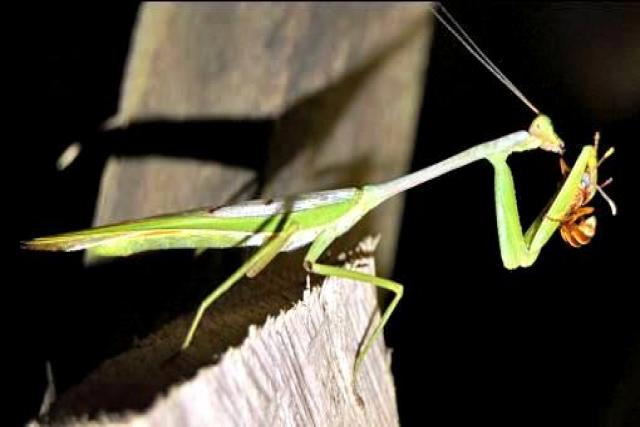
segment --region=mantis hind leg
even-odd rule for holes
[[[359,272],[348,270],[344,268],[316,263],[305,263],[305,268],[309,271],[319,275],[339,277],[367,283],[391,291],[395,294],[393,299],[383,313],[380,321],[369,338],[366,341],[357,355],[354,367],[354,378],[356,376],[364,358],[378,337],[382,332],[384,327],[401,298],[403,294],[403,286],[400,284],[391,280]]]
[[[362,362],[364,358],[376,340],[382,332],[384,327],[400,300],[403,294],[403,286],[400,284],[391,280],[364,273],[354,271],[341,267],[322,264],[315,262],[334,239],[333,233],[325,233],[316,240],[309,250],[304,261],[304,268],[311,273],[330,277],[330,276],[343,278],[368,283],[377,287],[394,292],[394,298],[384,311],[380,321],[369,338],[364,343],[360,348],[355,360],[353,382],[355,385],[355,379]]]
[[[257,275],[263,268],[267,266],[286,244],[289,239],[299,228],[296,224],[292,224],[279,233],[271,240],[265,244],[250,258],[219,286],[204,299],[200,305],[192,322],[188,333],[180,349],[184,350],[189,346],[205,311],[211,305],[227,291],[244,276],[253,277]]]

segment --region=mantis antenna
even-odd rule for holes
[[[441,3],[435,3],[432,12],[438,19],[456,38],[468,51],[509,89],[526,105],[536,114],[540,114],[539,110],[499,69],[484,53],[473,41],[470,37]]]

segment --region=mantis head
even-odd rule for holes
[[[544,150],[554,152],[562,155],[564,151],[564,143],[555,132],[551,121],[548,116],[540,114],[534,120],[530,126],[529,133],[536,142],[539,147]]]

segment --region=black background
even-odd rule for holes
[[[613,405],[629,396],[616,394],[617,386],[640,368],[637,261],[636,159],[639,153],[640,73],[640,8],[630,4],[569,3],[565,4],[496,4],[476,6],[450,5],[449,10],[506,75],[545,113],[553,118],[557,131],[567,143],[567,158],[572,162],[581,145],[591,143],[594,130],[601,130],[603,147],[616,146],[616,154],[602,166],[601,177],[615,176],[608,193],[618,202],[619,214],[613,218],[603,200],[597,196],[598,233],[591,244],[576,251],[554,236],[532,268],[508,272],[501,266],[495,224],[491,167],[479,162],[408,193],[394,278],[405,285],[405,295],[385,334],[393,353],[393,364],[402,424],[460,425],[468,422],[511,425],[605,425]],[[78,382],[105,355],[114,354],[127,343],[112,340],[105,350],[103,338],[126,325],[113,324],[113,311],[156,302],[130,292],[118,278],[109,278],[113,286],[88,287],[77,272],[81,256],[22,253],[18,248],[19,240],[56,231],[90,226],[103,160],[109,151],[98,127],[115,112],[125,57],[137,7],[98,8],[75,7],[43,9],[16,33],[21,38],[30,27],[35,38],[27,43],[9,66],[22,84],[8,84],[7,90],[18,90],[15,120],[8,120],[3,165],[7,221],[4,296],[4,353],[11,358],[8,375],[17,377],[10,417],[20,423],[36,413],[44,388],[44,361],[52,360],[59,390]],[[412,169],[423,167],[475,144],[527,127],[534,115],[458,44],[440,25],[435,34]],[[523,223],[526,227],[548,200],[559,178],[557,158],[548,153],[528,153],[511,157]],[[55,158],[73,140],[88,145],[78,162],[62,174],[55,170]],[[154,298],[165,301],[180,297],[178,291],[160,288]],[[181,275],[180,265],[163,273]],[[115,316],[122,323],[133,319]]]

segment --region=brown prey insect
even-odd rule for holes
[[[604,160],[614,153],[614,147],[609,148],[603,156],[599,160],[597,157],[598,148],[600,137],[600,133],[596,132],[594,136],[594,156],[588,160],[587,166],[581,180],[580,185],[571,204],[568,212],[563,218],[557,219],[549,218],[560,222],[560,233],[562,238],[569,244],[574,247],[578,248],[589,243],[595,234],[596,228],[596,215],[590,215],[594,212],[594,208],[586,205],[590,202],[598,191],[608,203],[614,216],[617,214],[617,208],[614,202],[602,189],[612,182],[612,178],[607,179],[603,184],[597,184],[597,170]],[[565,179],[571,170],[561,156],[560,161],[561,173]]]

